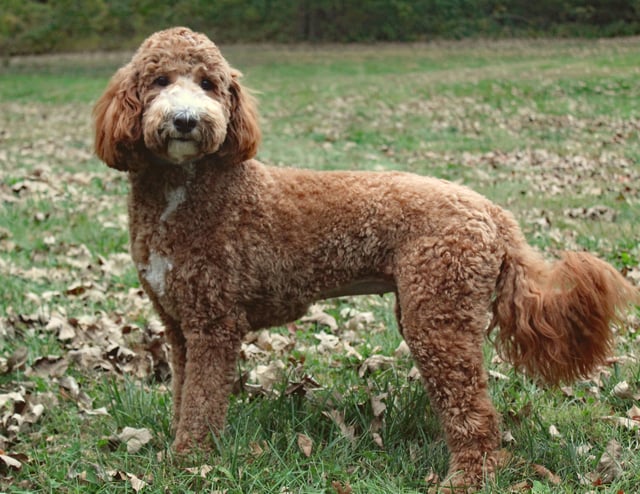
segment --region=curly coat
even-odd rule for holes
[[[131,188],[129,203],[131,251],[142,284],[164,322],[172,353],[175,449],[182,452],[207,443],[210,433],[222,430],[242,336],[251,331],[301,318],[310,303],[323,298],[357,294],[395,292],[399,327],[419,368],[432,403],[441,420],[451,454],[450,479],[453,485],[478,485],[495,467],[500,438],[498,416],[489,399],[482,350],[489,311],[494,314],[488,330],[498,326],[497,346],[512,363],[552,384],[585,376],[604,363],[613,343],[610,325],[628,302],[638,299],[638,293],[614,268],[587,253],[565,253],[560,261],[549,263],[528,246],[513,216],[470,189],[441,180],[404,173],[324,172],[268,167],[253,159],[261,140],[254,100],[239,84],[240,73],[229,66],[214,43],[205,36],[181,27],[155,33],[142,44],[129,63],[116,73],[94,108],[96,153],[108,166],[128,172]]]

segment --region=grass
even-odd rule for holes
[[[102,165],[91,155],[91,106],[126,54],[14,58],[0,75],[0,393],[19,392],[27,405],[12,400],[0,407],[0,449],[22,462],[20,471],[0,465],[0,492],[134,492],[144,480],[142,492],[279,493],[353,492],[357,493],[424,492],[430,472],[443,476],[447,469],[447,454],[441,430],[420,384],[411,378],[412,359],[395,353],[401,341],[394,322],[392,297],[330,300],[323,310],[338,320],[337,349],[321,352],[318,338],[329,329],[313,322],[273,330],[288,346],[279,351],[268,338],[257,357],[242,360],[238,374],[260,377],[259,368],[280,361],[274,382],[246,388],[231,399],[228,430],[219,438],[215,454],[197,453],[185,463],[171,457],[170,398],[164,349],[155,329],[158,325],[127,258],[126,178]],[[514,212],[530,241],[551,255],[563,248],[591,250],[638,280],[640,253],[640,144],[638,138],[640,95],[637,62],[640,39],[601,41],[512,41],[356,46],[230,46],[223,52],[245,75],[245,83],[258,93],[264,138],[259,157],[269,163],[324,169],[402,169],[466,183]],[[640,483],[640,455],[636,433],[601,417],[625,417],[640,393],[638,311],[616,338],[616,363],[591,380],[563,389],[544,389],[494,359],[493,347],[486,345],[487,367],[503,376],[491,379],[491,395],[513,440],[502,444],[512,457],[485,492],[588,492],[599,488],[597,466],[611,440],[619,443],[621,470],[605,488],[611,492],[632,492]],[[136,453],[114,438],[127,426],[150,430],[152,440]],[[59,356],[69,366],[58,373],[41,370],[41,356]],[[594,217],[569,211],[601,205],[611,216]],[[388,358],[380,369],[363,371],[363,360],[381,355]],[[374,318],[358,328],[353,313],[372,312]],[[298,444],[299,434],[313,441],[309,457]],[[30,424],[27,415],[41,403],[44,414]],[[387,409],[377,417],[372,403],[382,398]],[[560,485],[539,471],[539,464],[560,477]],[[66,389],[72,377],[84,396]],[[627,395],[615,390],[624,381],[631,387]],[[22,365],[12,365],[20,353],[27,352]],[[356,353],[343,349],[346,340]],[[108,415],[91,413],[104,407]]]

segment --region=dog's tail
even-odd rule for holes
[[[496,346],[500,355],[528,374],[538,376],[548,383],[569,382],[588,375],[606,360],[612,350],[613,336],[611,324],[620,324],[621,312],[633,303],[640,303],[640,292],[609,264],[587,253],[565,252],[560,260],[548,262],[518,235],[508,249],[498,281],[493,310],[494,316],[489,329],[499,325]]]

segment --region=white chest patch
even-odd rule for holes
[[[149,263],[146,265],[138,266],[142,276],[147,282],[158,298],[164,296],[166,287],[166,274],[172,270],[173,266],[169,259],[154,252],[151,252],[149,258]]]
[[[180,204],[186,200],[186,189],[184,186],[180,186],[167,192],[166,196],[167,200],[167,205],[160,217],[160,221],[165,221],[176,211]]]

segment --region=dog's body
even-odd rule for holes
[[[478,253],[470,248],[470,262],[477,264],[478,278],[491,278],[489,290],[493,290],[508,243],[514,239],[498,232],[505,213],[473,191],[444,181],[402,173],[324,172],[268,167],[254,160],[231,166],[157,166],[140,174],[132,174],[130,216],[132,255],[148,291],[164,312],[178,320],[182,319],[181,308],[189,307],[193,294],[172,289],[173,283],[196,285],[215,310],[224,314],[232,305],[247,314],[248,331],[286,323],[303,316],[311,303],[320,299],[348,295],[397,292],[398,269],[419,249],[440,249],[440,256],[454,255],[461,236],[486,247]],[[196,274],[182,270],[194,265],[200,266]],[[460,277],[452,270],[448,275],[455,284]],[[237,285],[230,301],[226,292]]]
[[[182,27],[154,34],[141,46],[130,64],[118,72],[95,109],[97,154],[112,167],[129,171],[131,190],[129,205],[131,250],[142,283],[165,324],[172,351],[175,447],[179,451],[204,443],[210,432],[222,429],[240,342],[246,332],[299,319],[314,300],[345,295],[392,292],[396,293],[398,323],[417,364],[446,433],[452,456],[450,468],[454,485],[477,484],[495,468],[495,452],[499,444],[498,417],[488,397],[482,350],[488,314],[493,309],[492,326],[500,326],[497,345],[512,362],[552,383],[586,375],[605,360],[613,340],[608,324],[637,293],[611,266],[587,254],[567,253],[562,260],[550,265],[528,246],[512,216],[474,191],[443,181],[404,173],[324,172],[268,167],[252,159],[260,142],[253,103],[237,82],[238,77],[207,38]]]

